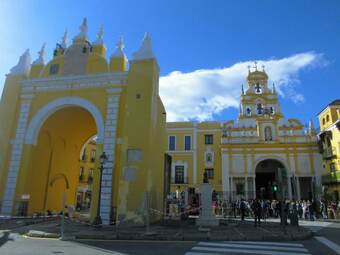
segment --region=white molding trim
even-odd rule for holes
[[[57,77],[42,78],[25,80],[21,81],[22,89],[23,93],[30,92],[55,91],[87,88],[110,87],[120,87],[127,84],[127,80],[128,72],[121,72],[117,73],[105,73],[90,75],[77,75]]]
[[[70,106],[79,106],[85,109],[90,112],[94,119],[96,123],[98,136],[97,141],[98,144],[102,144],[104,136],[104,123],[103,118],[101,113],[95,105],[89,101],[80,97],[75,97],[69,96],[71,97],[65,97],[59,98],[47,104],[40,109],[35,115],[32,119],[27,129],[25,140],[25,144],[31,144],[36,145],[39,132],[41,127],[45,121],[50,116],[58,110]]]

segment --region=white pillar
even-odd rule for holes
[[[257,198],[256,197],[256,176],[254,176],[253,179],[253,199]]]
[[[196,185],[197,183],[197,125],[198,124],[194,123],[193,136],[193,168],[193,184]]]
[[[291,182],[292,178],[290,175],[287,180],[288,192],[288,199],[291,200],[292,200],[292,183]]]
[[[297,199],[300,200],[301,200],[300,184],[300,182],[299,177],[296,177],[296,183],[297,195]]]
[[[233,188],[234,184],[233,177],[230,177],[230,194],[231,200],[234,200]]]
[[[229,175],[227,165],[228,167],[228,156],[227,154],[223,154],[222,157],[222,188],[224,199],[228,200],[230,196],[229,197],[230,188]]]
[[[243,178],[245,179],[245,199],[248,200],[248,177]]]

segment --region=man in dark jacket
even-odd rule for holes
[[[256,224],[260,225],[260,222],[262,211],[261,203],[256,199],[253,204],[254,219],[255,221],[255,227],[258,225]]]
[[[242,199],[241,198],[240,206],[241,220],[244,221],[246,208],[246,204],[244,200]]]

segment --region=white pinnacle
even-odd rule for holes
[[[87,39],[88,26],[87,25],[87,18],[84,18],[81,26],[79,27],[80,31],[79,34],[73,39]]]
[[[97,34],[97,38],[96,41],[93,42],[94,45],[101,45],[105,42],[103,42],[104,30],[102,25],[100,28],[100,29]]]
[[[64,34],[62,38],[61,44],[60,44],[63,49],[66,49],[67,45],[67,30],[66,28]]]
[[[316,133],[312,119],[310,119],[308,127],[308,134],[310,135],[314,135]]]
[[[121,36],[116,44],[116,49],[111,56],[111,58],[119,58],[124,57],[126,58],[125,54],[123,50],[125,46],[124,44],[123,37]]]
[[[46,43],[45,42],[42,46],[41,50],[38,52],[39,56],[38,59],[35,60],[32,65],[43,65],[45,64],[44,60],[45,50]]]
[[[133,54],[133,56],[135,60],[139,60],[150,59],[155,58],[152,49],[152,44],[150,35],[147,33],[145,33],[145,35],[143,39],[142,43],[138,51]]]
[[[31,58],[30,53],[28,48],[24,53],[24,54],[20,56],[18,64],[10,69],[10,75],[28,75],[30,71],[31,63]]]

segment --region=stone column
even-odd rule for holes
[[[246,177],[244,178],[245,182],[245,199],[248,200],[248,177]]]
[[[299,177],[296,177],[296,183],[297,195],[297,199],[300,200],[301,200],[301,195],[300,186],[300,182]]]
[[[287,179],[288,193],[288,199],[291,200],[292,200],[292,181],[291,183],[292,177],[290,176],[289,175]]]
[[[256,177],[255,176],[251,179],[253,179],[253,199],[257,198],[256,197]]]
[[[222,187],[223,195],[225,200],[228,200],[230,196],[230,194],[227,194],[230,192],[230,188],[229,175],[227,165],[228,167],[228,155],[226,154],[222,154]]]
[[[233,189],[234,184],[233,177],[230,177],[230,197],[232,201],[234,200],[234,196],[233,192],[234,188]]]
[[[11,153],[8,173],[6,187],[4,191],[3,201],[2,205],[1,214],[6,215],[11,215],[13,211],[14,202],[16,190],[17,178],[19,174],[20,166],[21,162],[26,131],[31,102],[33,95],[29,95],[21,95],[21,102],[19,116],[17,123],[15,138],[11,142],[12,147],[11,149]]]
[[[100,196],[101,201],[100,204],[100,214],[104,225],[110,224],[110,219],[112,196],[112,183],[113,169],[115,165],[115,157],[116,133],[117,123],[119,107],[119,94],[114,94],[112,93],[121,92],[114,89],[108,89],[107,107],[104,138],[103,145],[103,150],[108,157],[108,161],[104,165],[101,187]]]

